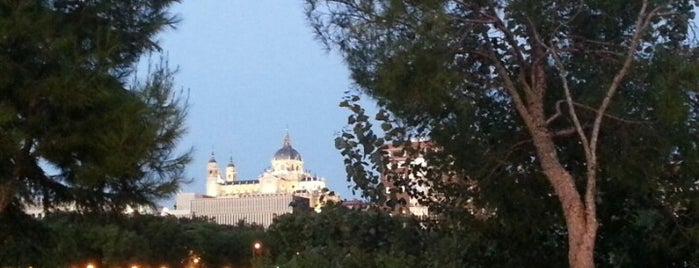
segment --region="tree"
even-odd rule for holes
[[[0,128],[4,134],[0,138],[0,214],[8,207],[29,203],[40,203],[48,208],[56,204],[74,203],[78,208],[119,211],[127,205],[152,203],[155,199],[165,197],[175,192],[182,179],[183,167],[189,160],[189,153],[176,154],[174,145],[184,132],[184,118],[186,114],[186,101],[172,89],[173,73],[163,61],[141,82],[132,82],[135,67],[142,54],[159,50],[154,36],[166,27],[172,27],[178,20],[168,13],[168,7],[176,0],[136,0],[120,1],[100,0],[80,1],[61,0],[57,1],[0,1],[0,80]]]
[[[197,219],[189,221],[184,221],[184,236],[189,241],[190,249],[200,257],[202,263],[209,267],[240,266],[246,266],[250,265],[253,249],[252,247],[255,241],[261,241],[268,248],[265,231],[261,225],[249,224],[242,221],[233,226],[225,225],[219,225],[211,221],[203,219]]]
[[[557,201],[564,221],[568,248],[568,262],[571,267],[594,267],[596,242],[610,236],[599,236],[600,219],[611,229],[620,216],[626,222],[638,220],[643,210],[660,211],[686,228],[696,228],[696,215],[688,214],[697,203],[696,172],[697,112],[695,86],[697,82],[697,52],[687,33],[694,13],[691,1],[640,1],[629,3],[597,1],[379,1],[307,0],[307,15],[320,40],[330,48],[337,48],[348,63],[357,90],[377,100],[380,110],[376,117],[387,135],[378,138],[356,96],[351,95],[341,104],[355,112],[348,120],[351,126],[336,142],[346,159],[348,175],[367,196],[375,198],[381,194],[380,173],[388,173],[380,154],[383,143],[408,139],[412,136],[425,136],[443,148],[430,159],[437,169],[423,171],[431,188],[423,199],[437,206],[465,207],[472,204],[501,213],[504,189],[517,192],[525,199],[547,205],[552,200]],[[633,210],[625,210],[624,205],[633,204]],[[599,262],[612,262],[605,256]],[[554,218],[556,213],[543,209]]]
[[[366,211],[354,210],[335,204],[326,205],[320,213],[302,213],[288,214],[277,217],[267,231],[270,239],[273,244],[272,249],[276,262],[289,267],[400,267],[428,267],[418,262],[422,253],[427,250],[423,241],[425,234],[416,220],[411,218],[394,217],[375,208]]]
[[[130,215],[105,213],[52,212],[42,219],[36,219],[24,214],[15,207],[9,207],[9,212],[18,214],[9,217],[7,213],[0,216],[0,263],[14,267],[70,267],[91,262],[107,267],[119,267],[136,265],[146,267],[177,267],[183,265],[193,256],[197,258],[200,265],[215,267],[249,265],[253,241],[262,241],[267,245],[267,237],[262,226],[242,223],[235,226],[218,225],[206,219],[200,218],[193,219],[134,214]],[[4,224],[9,220],[20,220],[21,227],[17,224]]]
[[[52,236],[50,230],[17,208],[10,208],[7,212],[0,215],[0,262],[5,266],[14,267],[33,266],[37,267],[42,266],[51,266],[53,263],[45,261],[50,249],[56,245],[56,241]]]

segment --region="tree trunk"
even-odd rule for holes
[[[553,187],[556,194],[562,206],[568,232],[568,242],[569,246],[568,255],[570,268],[590,268],[594,267],[594,247],[597,229],[597,224],[596,220],[590,221],[587,220],[588,209],[595,209],[586,207],[576,187],[573,176],[561,165],[552,139],[545,127],[538,127],[530,130],[540,163],[543,172]],[[534,121],[540,121],[535,118]]]

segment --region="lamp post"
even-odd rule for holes
[[[184,267],[189,268],[205,267],[205,265],[202,261],[201,256],[192,250],[189,250],[188,256],[183,260],[180,262],[184,264]],[[164,266],[162,267],[166,268],[168,267]]]
[[[255,241],[252,246],[252,263],[253,267],[258,267],[258,256],[261,255],[263,248],[263,244],[259,241]]]

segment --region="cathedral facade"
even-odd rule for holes
[[[327,201],[339,202],[339,197],[327,188],[325,179],[314,175],[304,169],[304,162],[298,151],[293,148],[288,132],[280,149],[275,152],[272,158],[270,167],[263,172],[259,177],[252,179],[238,179],[236,165],[231,159],[222,172],[212,152],[206,168],[206,195],[187,193],[178,194],[176,209],[165,213],[183,217],[200,216],[212,217],[218,224],[235,224],[240,220],[261,224],[266,227],[271,223],[273,218],[279,215],[293,212],[290,203],[309,209],[319,210],[323,203]]]
[[[274,154],[271,162],[271,166],[261,174],[258,178],[245,180],[238,180],[236,167],[232,160],[228,163],[225,169],[225,177],[221,172],[213,153],[207,165],[206,195],[213,197],[237,197],[252,194],[276,194],[285,193],[306,196],[310,196],[314,194],[320,194],[327,190],[325,179],[312,175],[304,169],[304,163],[298,151],[292,147],[291,141],[288,132],[284,139],[282,147]]]

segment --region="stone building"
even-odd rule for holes
[[[323,203],[328,200],[339,201],[339,197],[327,188],[325,179],[314,175],[304,169],[304,162],[298,151],[293,148],[288,132],[283,141],[282,147],[273,154],[270,167],[263,172],[259,177],[252,179],[238,179],[236,165],[231,161],[227,164],[223,174],[212,152],[206,168],[206,194],[180,193],[177,197],[175,210],[165,210],[164,213],[179,216],[204,216],[213,218],[218,224],[235,224],[241,220],[261,224],[266,227],[270,224],[275,216],[292,212],[294,207],[301,207],[318,210]]]

